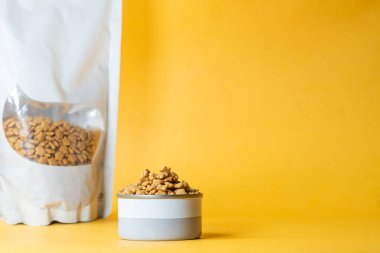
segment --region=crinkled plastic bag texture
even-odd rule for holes
[[[121,31],[121,0],[0,0],[0,118],[2,123],[0,129],[0,217],[8,224],[24,223],[30,225],[46,225],[54,221],[69,223],[88,221],[107,216],[111,208],[115,141],[116,135]]]

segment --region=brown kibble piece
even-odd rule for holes
[[[37,155],[41,156],[45,155],[46,152],[45,149],[40,146],[37,146],[35,150]]]
[[[72,163],[73,164],[75,164],[77,160],[74,154],[69,154],[68,157],[68,161]]]
[[[155,187],[159,186],[160,185],[162,181],[158,179],[154,179],[152,182],[152,186]]]
[[[58,139],[62,139],[63,138],[63,134],[62,131],[58,130],[55,132],[55,137]]]
[[[158,191],[155,189],[154,189],[150,191],[149,190],[149,195],[156,195],[154,194]]]
[[[141,185],[143,186],[147,186],[152,183],[149,181],[144,181],[144,183],[143,181]]]
[[[22,149],[20,149],[16,151],[22,156],[25,156],[26,155],[26,151]]]
[[[10,144],[14,144],[18,139],[17,137],[9,137],[8,140]]]
[[[143,177],[145,178],[149,176],[150,172],[148,169],[145,169],[143,173]]]
[[[159,175],[159,179],[166,179],[164,178],[168,177],[169,174],[166,172],[161,172]]]
[[[178,183],[174,185],[174,188],[179,189],[184,187],[182,183]]]
[[[45,157],[39,157],[37,160],[39,163],[46,164],[48,163],[48,159]]]
[[[183,188],[179,189],[177,189],[174,191],[176,195],[185,194],[187,194],[186,190]]]
[[[182,184],[184,188],[190,188],[189,184],[185,181],[182,181]]]
[[[55,153],[55,158],[57,161],[61,161],[64,157],[64,154],[58,151],[58,152]]]
[[[165,182],[169,182],[173,181],[173,177],[169,176],[168,178],[167,176],[164,180]]]
[[[166,185],[168,189],[170,189],[174,188],[174,184],[169,182],[165,182],[165,186]]]
[[[157,195],[166,195],[166,192],[162,191],[158,191],[154,194]]]
[[[45,138],[45,134],[42,132],[41,132],[35,136],[35,140],[37,140],[39,142],[43,141]]]
[[[70,146],[71,143],[69,138],[65,137],[64,137],[61,142],[62,142],[62,145],[66,146]]]
[[[55,165],[53,166],[57,165],[57,161],[53,158],[49,158],[51,159],[48,159],[48,164],[51,165]]]
[[[23,141],[19,140],[17,140],[14,145],[14,148],[17,150],[19,150],[23,148]]]
[[[61,163],[66,166],[66,165],[70,164],[69,163],[68,159],[63,159]]]
[[[85,150],[86,146],[84,142],[79,142],[78,145],[78,149],[81,151]]]

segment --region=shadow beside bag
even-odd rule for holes
[[[36,226],[47,225],[54,221],[65,223],[72,223],[88,221],[109,215],[111,208],[115,142],[116,136],[120,56],[121,24],[121,0],[63,0],[59,1],[39,0],[0,0],[0,189],[0,218],[9,224],[23,223]]]

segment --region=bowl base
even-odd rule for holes
[[[119,217],[119,225],[118,229],[120,238],[130,240],[182,240],[195,239],[200,238],[201,234],[202,220],[200,216],[198,217],[179,218],[171,219],[133,218],[123,218]]]

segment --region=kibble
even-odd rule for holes
[[[47,117],[28,117],[22,120],[14,117],[3,120],[3,126],[6,137],[12,148],[22,156],[26,158],[42,164],[57,166],[68,166],[81,165],[91,163],[94,154],[99,140],[100,130],[87,130],[63,120],[58,121],[54,121]]]
[[[180,181],[179,176],[168,167],[164,167],[164,168],[160,170],[160,173],[152,173],[146,168],[139,179],[136,183],[125,186],[119,193],[121,194],[134,195],[173,195],[196,194],[200,194],[198,189],[191,188],[189,184],[185,181]]]

